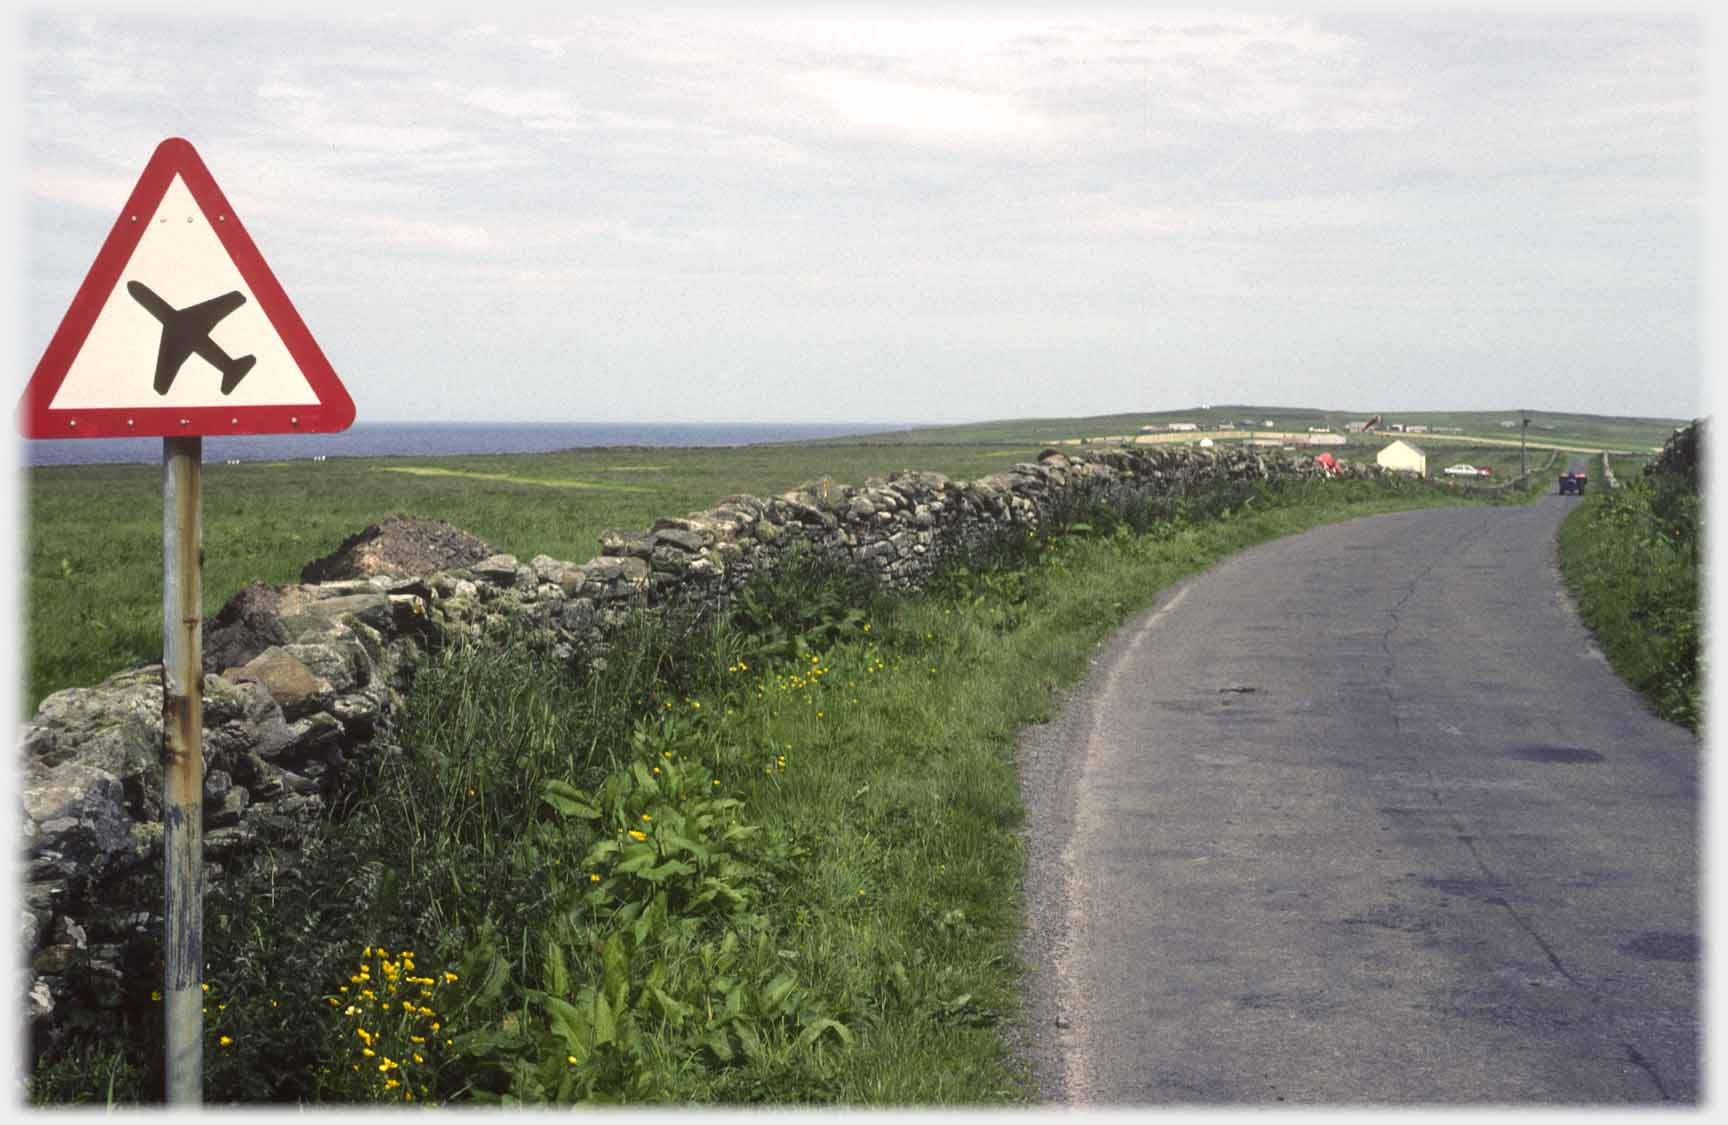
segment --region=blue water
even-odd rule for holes
[[[330,457],[440,456],[463,454],[552,452],[565,449],[626,446],[675,447],[714,447],[797,441],[880,432],[906,427],[888,424],[669,423],[663,424],[464,423],[358,423],[336,434],[228,436],[208,436],[203,443],[204,462],[268,461]],[[162,456],[162,438],[126,438],[21,441],[20,457],[28,466],[106,463],[159,463]]]

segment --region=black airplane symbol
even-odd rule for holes
[[[209,336],[221,320],[245,303],[246,297],[237,290],[198,304],[177,310],[139,281],[128,281],[127,288],[133,297],[163,325],[153,385],[159,395],[167,394],[181,367],[190,355],[197,354],[222,373],[221,394],[229,395],[257,360],[252,354],[231,359]]]

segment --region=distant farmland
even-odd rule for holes
[[[1224,441],[1307,433],[1319,427],[1342,433],[1348,424],[1365,422],[1376,412],[1237,405],[1217,405],[1176,411],[1113,414],[1078,418],[1019,419],[930,427],[833,440],[833,444],[1056,444],[1077,439],[1099,440],[1140,438],[1142,427],[1153,427],[1162,440],[1194,440],[1205,436]],[[1689,419],[1640,418],[1532,411],[1526,437],[1529,447],[1589,451],[1656,452],[1674,429],[1687,425]],[[1351,436],[1353,441],[1380,444],[1398,437],[1432,444],[1519,445],[1518,410],[1461,412],[1386,412],[1376,434]],[[1196,431],[1171,434],[1166,428],[1173,422],[1194,423]],[[1426,427],[1428,432],[1408,435],[1390,429],[1393,425]]]

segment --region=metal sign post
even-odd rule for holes
[[[203,966],[201,467],[202,435],[341,432],[355,419],[352,400],[195,149],[183,138],[169,138],[157,146],[33,374],[16,411],[19,430],[27,438],[163,437],[163,605],[164,983],[167,1102],[194,1106],[202,1100]]]
[[[203,873],[202,856],[202,636],[201,437],[165,438],[163,448],[163,679],[164,989],[166,1044],[166,1099],[169,1105],[197,1105],[202,1101],[203,996],[202,991]]]

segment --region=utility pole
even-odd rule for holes
[[[1520,446],[1520,454],[1521,478],[1527,475],[1527,465],[1526,442],[1527,429],[1530,422],[1528,411],[1521,411]]]

